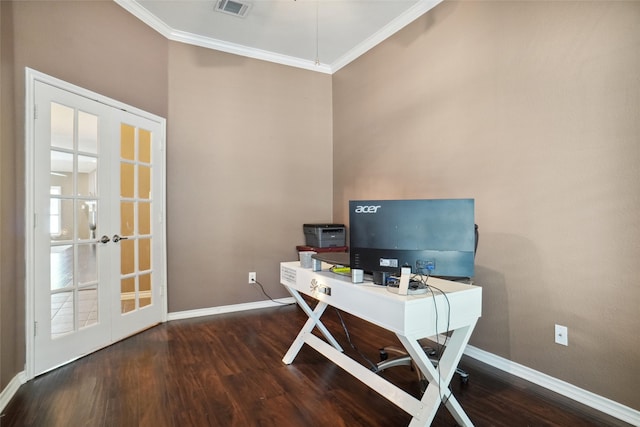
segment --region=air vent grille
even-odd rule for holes
[[[228,14],[239,17],[245,17],[250,9],[251,5],[250,3],[244,3],[232,0],[218,0],[215,7],[216,11]]]

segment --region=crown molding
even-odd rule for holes
[[[135,0],[112,0],[117,4],[124,9],[167,38],[169,38],[173,29],[167,25],[146,9],[141,6]]]
[[[332,74],[359,57],[442,2],[444,0],[421,0],[404,13],[331,64],[322,63],[318,65],[313,61],[293,57],[207,37],[200,36],[192,33],[175,30],[156,17],[134,0],[114,0],[114,2],[168,39],[175,41],[251,58],[304,69],[327,74]]]
[[[246,57],[309,70],[324,73],[331,74],[332,70],[330,66],[323,64],[316,65],[314,61],[306,60],[290,56],[275,53],[215,39],[201,36],[186,32],[172,30],[167,38],[171,40],[224,52]]]
[[[445,0],[421,0],[401,15],[396,18],[387,25],[361,43],[331,64],[332,74],[350,63],[391,36],[414,21]]]

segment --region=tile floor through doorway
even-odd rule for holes
[[[51,331],[52,339],[74,331],[74,303],[73,292],[64,292],[51,295]],[[97,292],[96,288],[78,291],[77,311],[78,323],[78,330],[98,322]]]

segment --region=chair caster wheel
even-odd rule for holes
[[[381,362],[384,361],[386,361],[388,358],[388,354],[384,349],[380,349],[379,352],[379,358]]]

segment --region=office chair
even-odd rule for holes
[[[387,346],[379,350],[380,361],[376,365],[376,372],[380,372],[386,369],[398,366],[411,366],[413,371],[417,372],[421,393],[425,392],[428,382],[421,371],[417,367],[405,349],[395,346]],[[436,357],[437,351],[430,347],[423,347],[423,349],[433,364],[437,366],[439,361]],[[460,378],[462,384],[468,383],[469,379],[469,374],[460,368],[456,368],[455,372]],[[479,236],[478,225],[474,224],[474,236],[475,240],[474,249],[474,258],[477,251]],[[389,354],[393,354],[394,357],[389,358]]]

